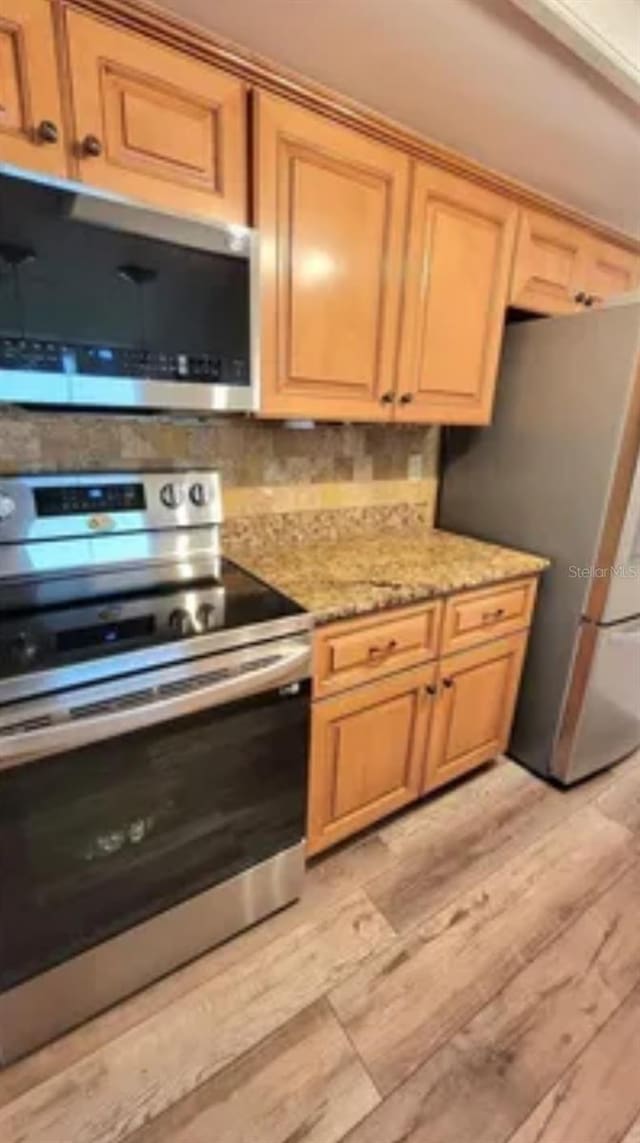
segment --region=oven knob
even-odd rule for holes
[[[165,507],[172,509],[177,509],[182,503],[184,499],[184,490],[182,486],[172,483],[166,483],[160,490],[160,500]]]
[[[210,498],[210,491],[207,485],[201,482],[196,482],[191,487],[189,493],[191,501],[195,506],[200,507],[206,506],[209,502]]]
[[[180,635],[185,636],[191,634],[194,628],[193,618],[191,612],[185,609],[175,609],[169,616],[168,623],[171,630]]]
[[[15,502],[10,496],[0,491],[0,521],[6,520],[12,515],[16,507]]]
[[[36,642],[26,633],[20,633],[9,645],[9,657],[15,664],[23,668],[29,667],[37,657],[39,648]]]
[[[207,631],[214,629],[216,625],[216,609],[214,605],[210,603],[204,603],[198,608],[197,615],[197,620],[201,629]]]

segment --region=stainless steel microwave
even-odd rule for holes
[[[256,408],[259,364],[257,318],[257,235],[249,228],[168,214],[67,182],[44,180],[0,164],[0,402],[46,406],[65,406],[129,410],[250,411]]]

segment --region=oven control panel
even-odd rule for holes
[[[91,537],[97,540],[104,535],[139,532],[174,531],[178,529],[218,525],[222,519],[221,491],[218,474],[210,469],[184,472],[30,475],[0,479],[0,544],[23,544],[45,540],[64,540],[71,537]]]

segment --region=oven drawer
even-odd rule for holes
[[[314,698],[322,698],[402,669],[429,661],[437,656],[442,605],[439,601],[419,607],[368,616],[357,620],[340,622],[318,630],[315,637],[314,662]]]
[[[447,601],[445,609],[441,650],[443,654],[468,648],[497,637],[528,627],[531,620],[538,580],[531,578],[503,585],[456,595]]]

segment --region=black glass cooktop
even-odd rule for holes
[[[104,657],[275,621],[304,613],[301,607],[230,561],[221,560],[219,575],[211,576],[211,567],[193,568],[190,580],[176,579],[150,589],[126,591],[126,581],[113,577],[118,590],[104,591],[104,583],[100,594],[77,593],[73,601],[49,606],[24,604],[19,610],[3,611],[0,604],[0,679]]]

